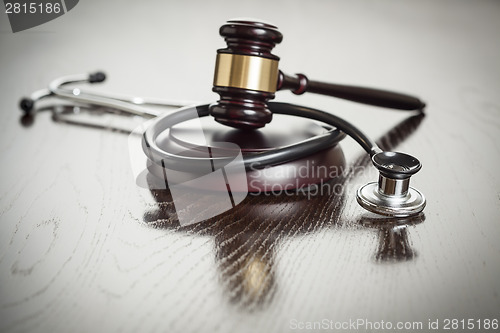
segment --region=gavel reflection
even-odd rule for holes
[[[254,129],[262,127],[271,121],[272,113],[267,106],[267,102],[274,98],[276,90],[289,90],[298,95],[309,92],[332,96],[371,105],[403,110],[420,110],[425,107],[425,103],[415,97],[398,93],[375,89],[326,83],[310,80],[303,74],[298,74],[294,77],[286,75],[278,69],[279,57],[271,53],[274,46],[282,41],[283,37],[276,27],[272,25],[258,22],[236,20],[228,22],[220,28],[220,35],[225,38],[228,47],[218,50],[215,70],[213,91],[220,95],[220,100],[210,106],[210,113],[220,123],[237,128],[248,129]]]
[[[275,262],[276,249],[283,249],[290,239],[298,238],[336,223],[339,218],[345,195],[336,195],[327,191],[344,180],[340,177],[323,184],[324,188],[313,193],[299,192],[295,195],[250,195],[240,204],[229,211],[203,222],[186,226],[180,226],[177,220],[172,198],[169,189],[150,190],[158,204],[157,208],[147,211],[144,216],[144,221],[149,225],[156,228],[174,229],[178,232],[213,236],[215,243],[215,256],[221,284],[230,302],[247,310],[256,309],[270,302],[277,288],[275,274]],[[312,206],[325,208],[321,210],[309,211]],[[155,181],[154,176],[149,173],[151,184]],[[342,155],[342,150],[338,148],[337,153]],[[197,209],[196,202],[191,209]],[[201,202],[200,209],[204,208]]]

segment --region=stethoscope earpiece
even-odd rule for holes
[[[90,72],[89,77],[88,79],[89,83],[97,83],[102,82],[106,80],[106,76],[105,73],[98,71],[99,72],[91,73]]]
[[[19,106],[25,114],[29,114],[32,110],[34,108],[35,102],[30,98],[24,98],[20,101]]]
[[[384,215],[398,217],[406,217],[418,214],[423,210],[426,204],[425,198],[421,192],[409,186],[410,181],[410,177],[421,169],[421,164],[418,159],[410,155],[398,152],[380,152],[372,155],[372,161],[374,165],[380,172],[378,182],[369,183],[361,187],[357,192],[357,200],[360,205],[366,209],[372,212]]]

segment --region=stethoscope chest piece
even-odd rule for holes
[[[417,159],[407,154],[391,152],[380,152],[372,156],[372,161],[374,165],[380,171],[379,181],[366,184],[357,191],[357,200],[360,205],[366,209],[372,212],[384,215],[398,217],[405,217],[415,215],[421,212],[424,208],[426,204],[425,198],[421,192],[409,186],[410,177],[421,169],[421,164]]]
[[[426,204],[426,200],[422,193],[415,189],[410,187],[405,195],[401,196],[388,196],[379,192],[379,184],[376,182],[372,182],[361,187],[357,192],[357,200],[360,205],[366,209],[372,212],[388,216],[401,217],[406,217],[418,214],[423,210]]]

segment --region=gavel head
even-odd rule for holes
[[[227,48],[217,50],[217,55],[213,91],[220,95],[220,100],[210,106],[210,113],[218,122],[232,127],[244,129],[254,129],[262,127],[271,121],[273,115],[267,106],[267,102],[274,98],[278,80],[278,66],[279,58],[271,53],[274,46],[282,41],[282,35],[275,26],[258,22],[236,20],[229,21],[220,28],[220,35],[224,37],[227,44]]]

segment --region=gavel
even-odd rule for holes
[[[321,82],[309,80],[304,74],[287,75],[278,69],[279,57],[271,53],[272,49],[283,40],[283,36],[275,26],[266,23],[238,20],[233,20],[228,22],[220,28],[220,34],[226,41],[228,47],[217,50],[213,92],[220,94],[220,100],[210,106],[209,111],[217,122],[233,127],[243,129],[255,129],[263,127],[272,120],[272,113],[267,104],[269,100],[274,99],[276,90],[289,90],[298,95],[308,92],[331,96],[370,105],[403,110],[422,110],[426,105],[419,99],[409,95],[382,90]]]

